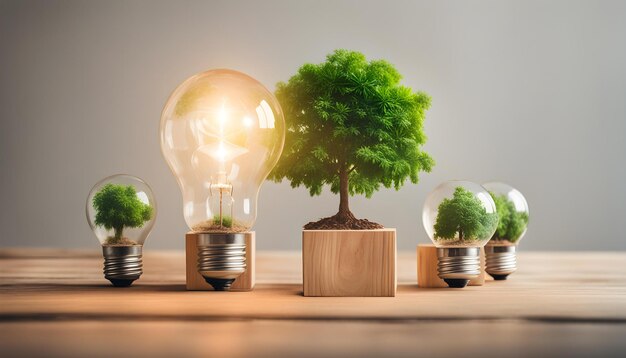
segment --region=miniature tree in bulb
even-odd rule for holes
[[[457,239],[457,242],[448,242],[451,244],[465,245],[467,241],[483,240],[485,236],[489,236],[495,223],[499,221],[497,213],[487,213],[481,201],[475,197],[473,193],[459,186],[455,188],[453,198],[449,199],[444,199],[439,206],[436,222],[434,226],[436,239],[445,240],[453,240]]]
[[[126,227],[136,228],[141,226],[152,218],[152,207],[142,202],[138,199],[136,189],[131,185],[119,185],[108,183],[93,196],[93,206],[96,210],[96,214],[94,222],[97,226],[101,226],[108,230],[114,229],[114,236],[107,239],[107,244],[112,245],[136,245],[137,243],[131,240],[123,238],[123,229]]]
[[[283,155],[270,175],[271,179],[278,182],[287,177],[293,187],[304,185],[312,196],[321,194],[324,185],[329,184],[332,192],[340,196],[338,212],[333,216],[305,225],[305,229],[382,229],[382,225],[363,219],[356,219],[349,208],[349,195],[363,194],[368,198],[382,186],[398,190],[407,178],[417,184],[419,171],[430,171],[434,163],[430,156],[420,149],[426,139],[423,130],[423,122],[430,103],[429,96],[421,92],[413,92],[410,88],[400,85],[401,76],[391,64],[382,60],[368,62],[363,54],[353,51],[338,50],[327,56],[326,62],[317,65],[305,63],[287,83],[278,83],[276,95],[284,108],[287,130]]]
[[[496,229],[498,222],[498,217],[494,201],[486,190],[481,186],[475,183],[464,181],[448,181],[439,185],[427,196],[422,213],[422,218],[425,230],[437,248],[438,266],[438,276],[446,282],[449,287],[458,288],[466,286],[468,282],[481,274],[480,261],[480,249],[489,241]]]
[[[156,201],[149,185],[139,178],[128,175],[120,174],[108,177],[96,183],[90,191],[86,203],[86,214],[89,225],[102,246],[104,261],[104,276],[115,286],[125,287],[130,285],[142,275],[142,255],[143,245],[149,234],[155,222],[157,213]]]
[[[491,240],[498,241],[507,241],[514,244],[519,240],[526,229],[528,222],[528,214],[525,212],[518,212],[515,207],[515,204],[504,195],[499,195],[489,192],[494,200],[499,218],[499,223],[495,233]]]
[[[528,225],[529,217],[528,205],[522,193],[507,184],[495,182],[485,183],[484,186],[489,192],[495,203],[499,218],[498,226],[490,241],[487,244],[485,248],[486,256],[486,272],[496,280],[504,280],[517,269],[516,251],[519,242],[525,234]]]

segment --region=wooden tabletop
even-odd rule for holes
[[[521,252],[518,256],[520,269],[505,282],[487,281],[484,286],[459,289],[422,289],[417,287],[415,253],[400,253],[398,265],[398,294],[392,298],[302,297],[300,254],[295,252],[257,252],[257,286],[253,292],[187,292],[184,287],[185,272],[183,252],[154,252],[146,248],[143,275],[131,288],[114,288],[103,278],[101,253],[92,251],[27,249],[0,249],[0,351],[12,356],[54,356],[109,357],[119,355],[144,356],[346,356],[380,356],[455,355],[491,357],[541,355],[578,356],[597,355],[626,355],[626,253],[553,253]]]

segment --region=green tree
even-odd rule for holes
[[[336,49],[322,64],[304,64],[287,83],[277,83],[276,95],[285,113],[287,131],[284,150],[280,160],[270,175],[271,180],[280,181],[284,178],[290,180],[292,187],[305,186],[312,196],[320,194],[324,185],[329,185],[332,192],[340,196],[339,211],[334,217],[321,219],[345,225],[336,228],[361,229],[364,223],[380,225],[363,220],[356,220],[349,209],[349,195],[363,194],[368,198],[382,186],[398,190],[407,178],[417,184],[419,171],[430,171],[434,163],[430,156],[420,149],[426,139],[422,129],[426,111],[430,105],[430,96],[399,84],[402,77],[391,64],[383,60],[368,62],[362,53]]]
[[[114,229],[114,235],[113,242],[118,242],[122,239],[122,235],[124,227],[140,227],[145,222],[151,219],[153,211],[151,206],[140,201],[137,195],[135,188],[131,185],[119,185],[108,183],[94,195],[93,202],[93,206],[96,211],[95,224],[103,227],[108,230]]]
[[[461,187],[456,187],[452,199],[447,198],[442,201],[438,208],[438,213],[434,227],[435,231],[435,237],[443,239],[455,239],[458,232],[458,240],[462,241],[467,240],[479,240],[488,238],[498,221],[498,217],[497,213],[488,213],[479,199],[475,197],[473,193]]]
[[[504,195],[497,195],[493,193],[490,193],[496,205],[496,209],[499,217],[499,221],[497,229],[492,238],[492,240],[505,240],[514,243],[518,241],[525,230],[528,223],[528,214],[524,212],[518,212],[515,207],[515,204]]]

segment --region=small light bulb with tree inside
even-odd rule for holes
[[[101,244],[103,249],[105,278],[109,280],[113,285],[122,287],[129,286],[142,275],[142,251],[143,245],[153,226],[156,218],[156,203],[151,188],[141,179],[127,175],[113,175],[95,184],[88,196],[86,206],[86,213],[88,222]]]
[[[437,248],[438,260],[438,274],[450,287],[457,288],[465,287],[470,279],[480,276],[480,248],[486,244],[496,229],[498,222],[498,217],[493,199],[485,189],[477,184],[465,181],[449,181],[440,185],[431,192],[427,198],[423,210],[423,223],[427,233]]]
[[[517,269],[516,251],[519,242],[525,234],[527,229],[529,218],[529,211],[527,202],[524,196],[516,189],[506,184],[497,182],[492,182],[482,185],[487,189],[494,200],[499,218],[498,226],[490,241],[487,244],[485,248],[486,256],[486,272],[496,280],[504,280]]]

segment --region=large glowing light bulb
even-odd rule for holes
[[[480,184],[464,181],[449,181],[443,183],[434,189],[428,196],[424,205],[422,218],[424,227],[428,235],[437,248],[438,260],[438,274],[450,287],[457,288],[465,287],[470,280],[480,275],[480,248],[484,246],[492,236],[498,224],[498,218],[494,201],[488,192]]]
[[[115,286],[123,287],[130,286],[142,273],[142,251],[143,245],[151,231],[156,219],[157,209],[156,202],[152,191],[148,184],[139,178],[133,176],[120,174],[108,177],[95,184],[88,195],[86,205],[86,214],[88,222],[102,246],[104,259],[104,276]]]
[[[242,73],[233,70],[219,69],[204,72],[191,77],[178,86],[168,100],[162,113],[160,131],[162,152],[178,182],[182,193],[184,218],[190,229],[198,234],[199,253],[198,270],[216,290],[227,290],[235,278],[245,271],[245,242],[243,232],[249,231],[256,219],[259,188],[279,159],[284,144],[285,126],[282,110],[274,95],[256,80]]]
[[[486,258],[486,272],[492,276],[495,280],[504,280],[517,269],[516,251],[518,243],[526,233],[529,217],[529,210],[527,201],[520,191],[506,184],[497,182],[491,182],[483,185],[493,197],[500,220],[497,228],[492,238],[487,244],[485,248]]]

